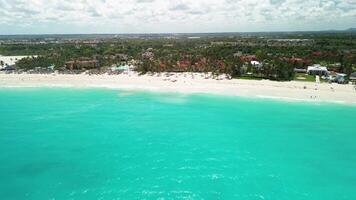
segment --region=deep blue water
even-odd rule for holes
[[[8,200],[27,199],[31,200],[52,199],[197,199],[216,199],[327,200],[356,199],[356,107],[333,104],[294,103],[224,96],[165,94],[92,89],[0,89],[0,199]]]

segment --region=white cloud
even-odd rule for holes
[[[146,32],[206,32],[229,31],[262,31],[285,30],[307,30],[347,28],[356,24],[356,0],[350,0],[0,0],[0,34],[17,33],[107,33]]]

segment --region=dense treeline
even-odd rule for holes
[[[303,38],[312,39],[313,43],[284,43],[278,40],[283,36],[263,37],[208,37],[191,39],[187,38],[181,39],[170,38],[152,39],[119,39],[92,44],[40,44],[34,45],[4,44],[0,45],[0,55],[37,55],[39,56],[23,59],[16,64],[18,68],[27,70],[35,68],[43,68],[54,65],[57,70],[63,69],[66,61],[83,59],[83,57],[98,60],[101,67],[108,67],[123,60],[112,58],[113,55],[122,54],[137,61],[137,70],[143,73],[170,71],[212,72],[216,74],[226,73],[234,77],[248,76],[256,78],[267,78],[277,80],[290,80],[294,78],[294,68],[305,68],[309,65],[318,63],[330,67],[334,70],[349,74],[355,69],[356,57],[356,45],[355,34],[330,34],[310,35],[306,34],[302,36],[294,35],[284,35],[284,37],[295,39]],[[262,63],[263,67],[252,66],[249,60],[240,59],[242,56],[253,56],[257,60]],[[147,59],[142,56],[146,52],[151,52],[153,56]],[[273,43],[268,43],[271,38]],[[298,61],[290,61],[294,58]]]
[[[182,71],[193,72],[211,72],[216,75],[223,74],[227,74],[234,78],[248,75],[249,77],[254,78],[277,80],[281,81],[292,80],[294,77],[294,68],[293,64],[284,61],[280,59],[271,58],[269,63],[265,63],[263,68],[257,68],[249,63],[245,63],[239,59],[232,56],[224,57],[216,56],[220,54],[217,54],[210,53],[206,54],[209,59],[204,62],[203,66],[198,67],[193,63],[196,58],[192,58],[187,65]],[[148,60],[144,60],[138,67],[138,71],[143,73],[152,72],[176,72],[181,70],[177,65],[178,59],[171,58],[167,61]],[[162,62],[164,62],[164,67],[162,67]],[[212,58],[208,56],[212,54]]]

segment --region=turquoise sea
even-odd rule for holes
[[[245,98],[202,95],[165,94],[98,89],[2,88],[0,92],[0,200],[61,200],[67,199],[80,200],[103,199],[188,199],[297,200],[356,200],[356,107],[343,105],[287,102]]]

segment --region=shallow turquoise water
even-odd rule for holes
[[[176,94],[161,94],[107,90],[53,89],[0,89],[0,199],[12,200],[21,199],[39,200],[44,199],[214,199],[270,199],[289,200],[300,199],[317,200],[356,199],[356,107],[328,104],[291,103],[218,96],[197,95],[187,96]]]

